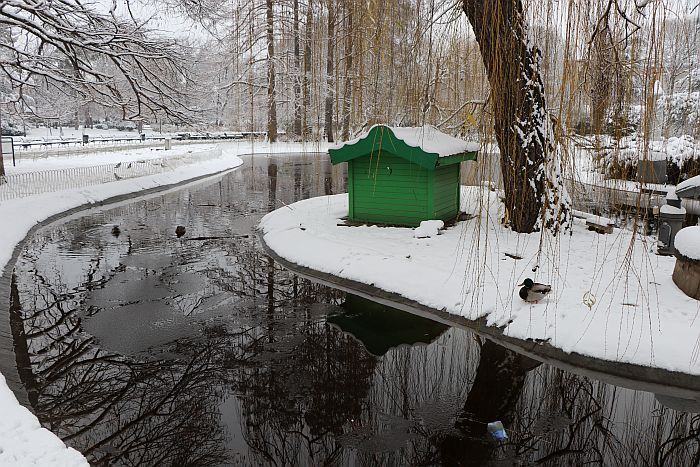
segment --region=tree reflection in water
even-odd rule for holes
[[[326,315],[340,312],[345,295],[286,272],[262,252],[251,230],[263,213],[305,197],[343,190],[344,173],[333,171],[323,157],[304,156],[288,160],[256,156],[252,163],[215,184],[139,201],[42,230],[28,242],[12,282],[10,317],[19,374],[40,421],[97,464],[140,465],[439,465],[530,464],[695,465],[700,454],[699,417],[663,408],[648,394],[621,389],[534,363],[489,341],[482,342],[463,330],[450,329],[427,345],[393,347],[379,358],[368,353],[358,341],[327,323]],[[511,438],[500,445],[488,438],[486,423],[502,419]],[[188,234],[180,240],[174,236],[175,225],[186,225]],[[115,223],[121,227],[119,237],[110,234]],[[192,240],[195,236],[220,238]]]

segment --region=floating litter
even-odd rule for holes
[[[502,441],[508,439],[508,437],[501,421],[495,421],[487,424],[487,430],[496,441]]]

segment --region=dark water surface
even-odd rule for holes
[[[20,376],[39,421],[97,465],[554,465],[697,465],[700,454],[700,416],[663,407],[650,394],[619,388],[540,364],[468,333],[378,305],[298,277],[282,269],[262,252],[253,229],[264,213],[303,198],[345,191],[345,175],[327,162],[327,156],[298,156],[258,157],[218,181],[116,207],[45,228],[30,239],[19,260],[13,282],[11,319]],[[500,443],[490,439],[486,423],[502,420],[510,439]],[[174,234],[179,224],[188,230],[182,239]]]

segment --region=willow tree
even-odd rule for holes
[[[541,51],[529,41],[526,21],[521,0],[463,0],[463,9],[471,25],[480,48],[481,55],[491,90],[491,102],[494,114],[494,134],[500,150],[500,161],[505,193],[506,220],[512,229],[518,232],[530,233],[544,227],[555,233],[570,222],[570,201],[565,189],[556,151],[552,123],[546,111],[543,80],[540,71]]]

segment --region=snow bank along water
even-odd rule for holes
[[[433,238],[416,239],[411,229],[370,226],[338,226],[348,209],[347,195],[327,196],[301,201],[274,211],[263,218],[259,226],[265,244],[284,260],[324,273],[365,284],[400,295],[428,307],[472,320],[483,318],[489,326],[500,327],[505,336],[546,342],[564,351],[613,362],[623,362],[700,376],[697,342],[700,337],[699,302],[688,297],[676,287],[671,278],[675,259],[654,254],[654,239],[618,229],[609,235],[598,235],[586,229],[584,220],[577,220],[573,235],[552,238],[544,234],[517,234],[500,226],[501,209],[497,194],[474,187],[462,187],[463,210],[478,216],[473,220],[462,222]],[[540,304],[527,304],[518,297],[516,285],[527,277],[553,285],[553,292]]]
[[[0,465],[7,466],[87,466],[87,461],[79,452],[71,448],[66,447],[60,439],[48,430],[41,427],[37,418],[26,408],[20,405],[14,395],[7,386],[4,377],[0,374],[0,429]]]
[[[122,195],[179,183],[232,169],[243,163],[237,155],[249,154],[254,151],[261,153],[305,152],[322,150],[326,148],[297,144],[269,144],[230,143],[221,145],[223,152],[221,157],[180,167],[165,173],[118,181],[76,189],[37,195],[0,202],[0,218],[5,220],[0,231],[0,275],[12,257],[15,246],[20,243],[37,223],[71,209],[84,205],[89,205]],[[38,420],[29,410],[21,406],[7,385],[4,377],[0,374],[0,465],[22,466],[26,465],[59,466],[87,465],[85,458],[75,450],[66,447],[58,437],[40,425]],[[51,164],[60,167],[70,167],[76,164],[75,158],[64,158],[63,162],[53,159]],[[121,160],[133,159],[142,156],[135,151],[112,156]],[[81,156],[79,164],[85,164]]]

